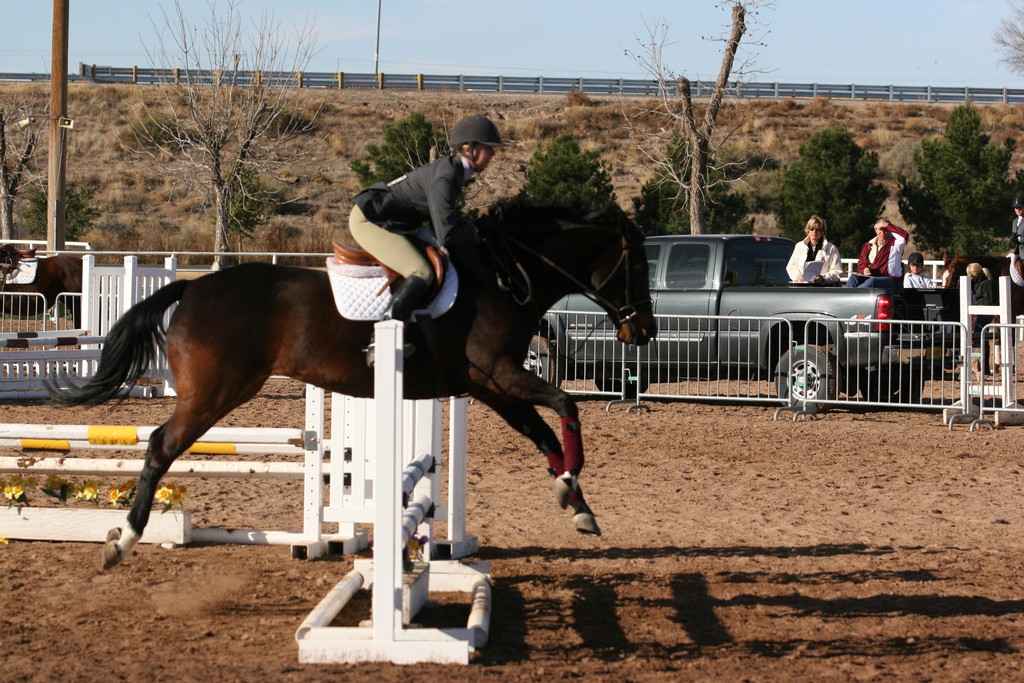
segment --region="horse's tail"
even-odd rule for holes
[[[166,310],[182,298],[189,281],[180,279],[167,285],[134,306],[119,318],[106,336],[97,371],[87,382],[79,386],[58,387],[48,381],[46,388],[52,399],[64,405],[97,405],[115,397],[126,385],[130,388],[146,370],[152,366],[165,346],[165,331],[163,320]]]

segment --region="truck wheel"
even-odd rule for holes
[[[837,361],[834,355],[830,354],[821,346],[807,345],[792,348],[782,355],[776,370],[776,388],[780,398],[787,399],[792,396],[796,401],[805,402],[823,401],[835,399],[838,395],[838,384]]]
[[[561,380],[557,353],[555,351],[555,343],[547,338],[538,335],[533,337],[528,348],[527,356],[524,362],[524,367],[545,381],[557,387]]]

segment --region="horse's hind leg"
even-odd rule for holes
[[[204,390],[198,394],[206,397],[204,401],[189,400],[181,397],[170,420],[155,430],[151,435],[143,467],[129,514],[127,530],[112,529],[108,534],[103,551],[103,568],[107,569],[119,563],[138,543],[148,522],[155,494],[160,481],[176,458],[188,448],[222,417],[254,396],[267,377],[251,378],[248,388],[241,391],[218,395],[216,388],[203,385]],[[242,378],[237,378],[239,382],[232,384],[228,381],[224,386],[239,386],[243,384]],[[188,385],[183,375],[178,386]],[[224,375],[216,377],[219,383]]]
[[[103,550],[103,568],[108,569],[119,563],[134,547],[140,539],[149,519],[152,505],[159,482],[179,453],[169,457],[163,452],[166,423],[151,434],[143,468],[138,482],[131,509],[127,517],[128,524],[126,529],[116,528],[109,530]]]
[[[487,395],[478,398],[492,409],[512,427],[530,439],[547,459],[551,475],[555,477],[556,498],[563,509],[572,506],[574,526],[581,533],[598,536],[601,532],[593,512],[586,502],[578,480],[579,470],[583,464],[582,447],[578,418],[573,415],[562,418],[567,449],[574,449],[568,459],[554,432],[540,416],[533,406],[515,399]]]

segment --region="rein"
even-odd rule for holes
[[[535,248],[504,232],[497,232],[500,237],[502,253],[500,257],[487,239],[488,249],[495,258],[500,269],[504,268],[507,275],[510,270],[508,259],[524,280],[519,286],[526,290],[526,299],[520,300],[513,291],[512,296],[520,305],[524,305],[532,300],[532,284],[526,270],[512,252],[507,243],[510,242],[538,259],[554,271],[579,288],[582,294],[596,303],[607,311],[615,311],[617,325],[628,322],[638,313],[637,306],[639,302],[628,303],[621,307],[617,307],[609,300],[599,293],[612,279],[623,265],[627,263],[632,248],[623,234],[622,239],[623,249],[617,261],[606,277],[595,287],[587,284]],[[626,269],[626,300],[632,290],[630,278],[631,274],[627,264]],[[499,274],[499,286],[503,285]]]

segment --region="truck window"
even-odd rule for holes
[[[671,246],[666,271],[666,287],[672,289],[695,288],[703,287],[708,279],[708,271],[710,259],[710,246],[706,244],[676,244]]]
[[[729,248],[729,255],[727,259],[725,281],[735,286],[756,286],[789,285],[789,278],[785,268],[792,252],[792,245],[786,243],[764,242],[751,242],[749,243],[730,243]]]
[[[648,267],[649,287],[653,288],[655,285],[659,255],[661,250],[661,245],[649,243],[645,245],[645,251]]]

